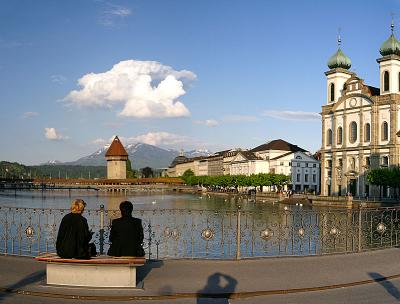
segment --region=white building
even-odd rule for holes
[[[344,195],[349,192],[356,196],[375,196],[380,194],[378,188],[370,186],[366,180],[366,174],[370,168],[386,167],[400,164],[400,143],[399,139],[400,119],[400,42],[394,37],[392,23],[392,34],[382,45],[380,49],[381,57],[377,59],[379,66],[380,88],[369,86],[353,72],[349,71],[352,62],[340,49],[340,37],[338,41],[339,46],[337,51],[328,61],[329,70],[325,74],[327,78],[327,84],[326,105],[322,106],[322,137],[321,160],[322,167],[321,178],[321,195]],[[384,194],[389,195],[386,190]]]

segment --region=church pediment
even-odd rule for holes
[[[372,99],[368,96],[364,95],[365,94],[355,93],[357,94],[346,95],[341,97],[337,103],[333,106],[332,111],[333,112],[342,110],[347,109],[362,107],[366,106],[370,106],[374,103]]]

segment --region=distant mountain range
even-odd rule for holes
[[[138,143],[125,146],[126,151],[128,152],[130,160],[134,169],[138,169],[146,167],[157,168],[165,168],[169,166],[175,157],[179,155],[179,151],[161,148],[156,146],[143,143]],[[61,162],[56,160],[50,161],[42,165],[69,165],[92,166],[106,166],[105,155],[110,145],[106,145],[90,155],[89,155],[72,162]],[[205,149],[203,150],[193,150],[184,152],[185,157],[190,157],[208,156],[213,153]]]

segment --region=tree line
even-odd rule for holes
[[[218,187],[226,189],[228,188],[251,187],[260,187],[261,192],[264,186],[275,186],[279,190],[290,181],[289,176],[283,174],[265,173],[253,174],[249,176],[243,175],[232,175],[210,176],[195,176],[192,170],[188,169],[184,173],[181,177],[187,185],[193,186],[197,185],[207,187]]]
[[[380,191],[380,196],[382,196],[382,190],[388,187],[395,189],[396,196],[398,195],[400,187],[400,167],[396,167],[372,169],[367,173],[366,177],[369,184],[374,185],[379,187]]]

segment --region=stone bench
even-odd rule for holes
[[[98,256],[87,260],[81,259],[64,259],[59,257],[55,254],[47,254],[34,258],[38,261],[46,263],[46,280],[47,284],[55,285],[70,286],[99,287],[136,287],[136,267],[145,265],[145,257],[120,257]]]

